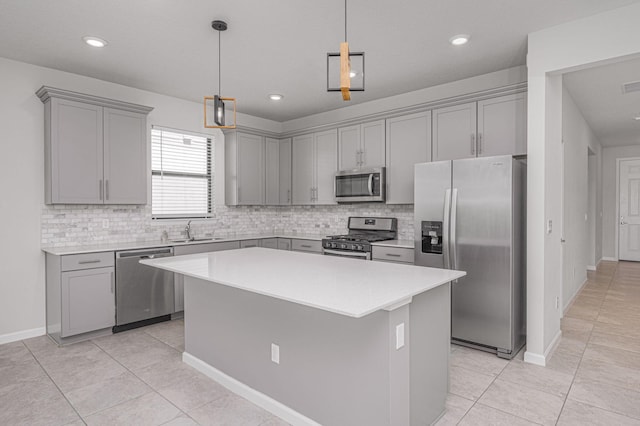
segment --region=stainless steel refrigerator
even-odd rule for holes
[[[526,162],[510,156],[500,156],[416,164],[415,171],[415,264],[426,266],[467,271],[467,275],[452,284],[451,290],[452,316],[451,320],[452,342],[496,353],[500,357],[511,359],[524,346],[526,327],[525,321],[526,271],[525,243],[526,229]]]

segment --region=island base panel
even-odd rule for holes
[[[185,276],[185,352],[197,359],[254,390],[323,425],[357,424],[378,425],[421,425],[433,423],[444,412],[448,383],[449,323],[449,285],[442,285],[414,297],[412,303],[391,311],[379,311],[357,319]],[[396,351],[396,327],[404,322],[405,345]],[[271,361],[271,344],[279,345],[280,350],[280,364]]]

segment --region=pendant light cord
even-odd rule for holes
[[[345,19],[345,42],[349,41],[347,39],[347,0],[345,0],[345,9],[344,13]]]
[[[221,96],[220,90],[221,84],[221,32],[222,31],[218,30],[219,39],[218,54],[219,58],[218,59],[218,66],[219,70],[218,77],[218,96]]]

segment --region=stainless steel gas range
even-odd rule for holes
[[[375,242],[389,240],[397,239],[397,218],[367,217],[349,217],[348,224],[348,234],[344,235],[329,236],[322,240],[323,254],[328,255],[356,258],[366,260],[371,260],[371,244]]]

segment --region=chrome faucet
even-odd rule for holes
[[[185,228],[186,238],[187,240],[191,241],[195,238],[191,235],[191,229],[190,225],[191,223],[191,219],[187,224]]]

